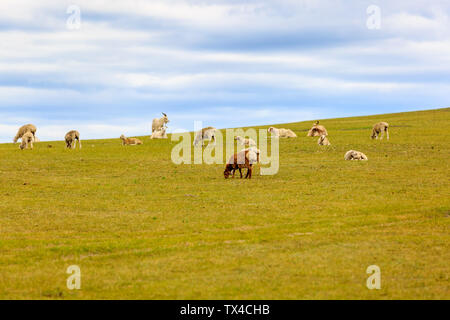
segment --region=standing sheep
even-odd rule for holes
[[[328,146],[331,145],[331,144],[328,139],[326,135],[321,135],[318,140],[318,145],[324,145]]]
[[[120,137],[121,140],[122,138],[122,145],[139,145],[143,144],[142,141],[136,138],[127,138],[122,134]]]
[[[65,136],[66,147],[69,148],[74,149],[76,148],[76,144],[77,140],[79,144],[79,149],[83,148],[82,147],[81,143],[80,136],[79,132],[75,130],[70,130]]]
[[[353,150],[350,150],[345,154],[344,159],[347,160],[368,160],[367,156],[361,152]]]
[[[196,146],[201,142],[201,146],[205,145],[204,144],[204,141],[210,141],[212,140],[214,145],[216,143],[215,134],[215,133],[217,129],[213,127],[208,127],[204,128],[196,134],[196,136],[194,140],[193,145]]]
[[[389,141],[389,134],[388,127],[389,129],[389,124],[385,122],[378,122],[380,123],[376,123],[373,127],[371,138],[374,139],[375,137],[377,140],[381,132],[381,136],[380,140],[382,140],[384,136],[384,132],[385,133],[387,134],[387,138]]]
[[[259,161],[259,150],[255,148],[250,148],[241,151],[231,156],[227,163],[224,172],[224,176],[226,180],[232,174],[232,178],[234,178],[235,172],[237,170],[239,170],[241,180],[243,177],[242,172],[242,168],[247,168],[247,173],[245,178],[251,179],[253,167],[253,164]]]
[[[32,133],[34,139],[37,129],[35,125],[31,124],[26,124],[28,125],[22,125],[24,126],[20,127],[16,135],[13,140],[13,143],[15,143],[19,140],[18,139],[22,138],[25,133],[30,132]]]
[[[22,135],[21,143],[18,147],[22,150],[26,148],[27,150],[30,146],[30,149],[33,149],[33,144],[34,138],[33,134],[29,131],[26,132],[26,133]]]
[[[272,134],[272,135],[276,137],[287,138],[295,138],[298,136],[290,129],[288,129],[271,127],[269,129],[268,127],[268,132]]]
[[[158,131],[166,125],[169,121],[169,120],[166,114],[165,113],[161,113],[163,114],[163,117],[159,118],[154,118],[152,122],[152,133],[156,131]]]
[[[325,127],[321,125],[319,125],[319,121],[316,121],[307,134],[308,137],[313,137],[325,135],[326,136],[328,135],[327,131]]]

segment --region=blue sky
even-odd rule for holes
[[[138,0],[119,1],[109,0],[1,0],[0,8],[0,142],[10,142],[18,127],[26,122],[38,125],[37,136],[42,140],[61,140],[67,131],[77,128],[84,139],[150,134],[151,119],[166,111],[171,121],[168,128],[172,131],[193,130],[193,122],[197,120],[219,128],[290,122],[323,118],[438,108],[450,106],[450,1],[398,0],[394,1],[304,0],[257,1],[253,0],[179,0],[150,1]],[[67,29],[68,5],[77,5],[82,13],[80,29]],[[369,29],[367,7],[377,5],[381,11],[380,29]]]

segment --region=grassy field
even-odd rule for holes
[[[176,142],[150,140],[147,135],[142,146],[122,147],[119,139],[83,141],[83,150],[65,150],[63,141],[35,143],[35,150],[20,151],[17,144],[0,144],[0,299],[381,299],[450,299],[450,169],[450,109],[324,120],[332,146],[319,148],[316,138],[305,137],[313,121],[282,125],[295,130],[299,138],[280,141],[280,170],[276,176],[261,176],[257,169],[252,180],[223,178],[224,165],[174,165],[169,154]],[[366,286],[366,267],[377,264],[381,269],[381,290],[369,290]],[[67,290],[67,266],[76,264],[82,269],[81,290]],[[391,140],[370,140],[371,127],[377,121],[387,121],[390,125]],[[367,162],[343,161],[344,153],[350,149],[362,151],[369,157]]]

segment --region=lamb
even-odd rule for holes
[[[24,126],[20,127],[16,135],[13,140],[13,143],[17,143],[18,139],[22,138],[25,133],[30,132],[32,133],[34,139],[37,129],[35,125],[31,124],[26,124],[28,125],[22,125]]]
[[[122,134],[120,137],[121,140],[122,138],[122,145],[139,145],[143,144],[142,141],[136,138],[127,138]]]
[[[374,139],[375,137],[377,140],[381,132],[381,136],[380,140],[383,139],[385,131],[387,135],[387,139],[389,140],[389,132],[388,130],[389,124],[385,122],[378,122],[380,123],[376,123],[373,127],[371,138]]]
[[[321,125],[319,125],[319,121],[316,121],[310,130],[308,131],[307,136],[310,137],[323,136],[321,135],[329,136],[325,127]]]
[[[153,132],[150,138],[153,139],[166,139],[168,138],[166,132],[166,127],[163,127],[158,130]]]
[[[81,143],[80,136],[79,132],[75,130],[72,130],[67,133],[66,132],[65,139],[66,147],[70,149],[75,149],[77,141],[79,142],[79,147],[81,150],[82,146]]]
[[[215,133],[217,129],[213,127],[208,127],[204,128],[196,134],[196,136],[194,140],[193,145],[196,146],[201,142],[201,146],[205,145],[204,144],[204,141],[210,141],[212,140],[214,145],[216,143],[215,134]]]
[[[242,145],[249,146],[255,146],[257,145],[255,141],[253,139],[249,138],[244,138],[240,136],[236,136],[235,139],[237,141]]]
[[[291,129],[287,129],[271,127],[268,130],[269,133],[276,137],[287,138],[296,138],[297,136]]]
[[[28,131],[22,135],[21,143],[18,147],[22,150],[26,148],[27,150],[30,146],[30,149],[33,149],[33,145],[34,137],[30,130]]]
[[[156,131],[158,131],[166,125],[169,121],[169,120],[166,114],[165,113],[161,113],[163,114],[163,117],[159,118],[154,118],[152,122],[152,133]]]
[[[239,170],[241,180],[243,177],[242,172],[242,168],[247,168],[247,173],[245,178],[251,179],[253,167],[253,164],[259,161],[259,150],[255,148],[250,148],[241,151],[231,156],[227,163],[224,172],[224,176],[226,180],[232,174],[232,178],[234,178],[235,172],[237,170]]]
[[[368,160],[367,156],[361,152],[353,150],[350,150],[345,154],[344,159],[347,160]]]
[[[328,139],[326,135],[321,135],[318,140],[318,145],[324,145],[328,146],[331,145],[331,144]]]

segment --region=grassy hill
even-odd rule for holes
[[[143,146],[122,147],[119,139],[83,141],[83,150],[65,150],[63,142],[36,143],[34,150],[19,151],[18,145],[0,144],[0,299],[44,298],[85,299],[125,298],[158,299],[449,299],[450,223],[450,108],[438,110],[325,120],[320,122],[328,129],[331,147],[318,147],[316,138],[305,137],[312,121],[282,125],[295,131],[299,138],[280,141],[280,171],[274,176],[254,175],[253,180],[223,179],[224,165],[174,165],[170,159],[171,148],[177,143],[169,140],[157,141],[142,136]],[[81,290],[67,290],[66,284],[68,265],[80,265],[82,276]],[[366,267],[377,264],[381,269],[381,290],[369,290],[366,286]],[[389,141],[370,140],[371,127],[377,121],[386,121],[391,125]],[[367,162],[343,161],[344,153],[350,149],[362,151],[369,157]]]

